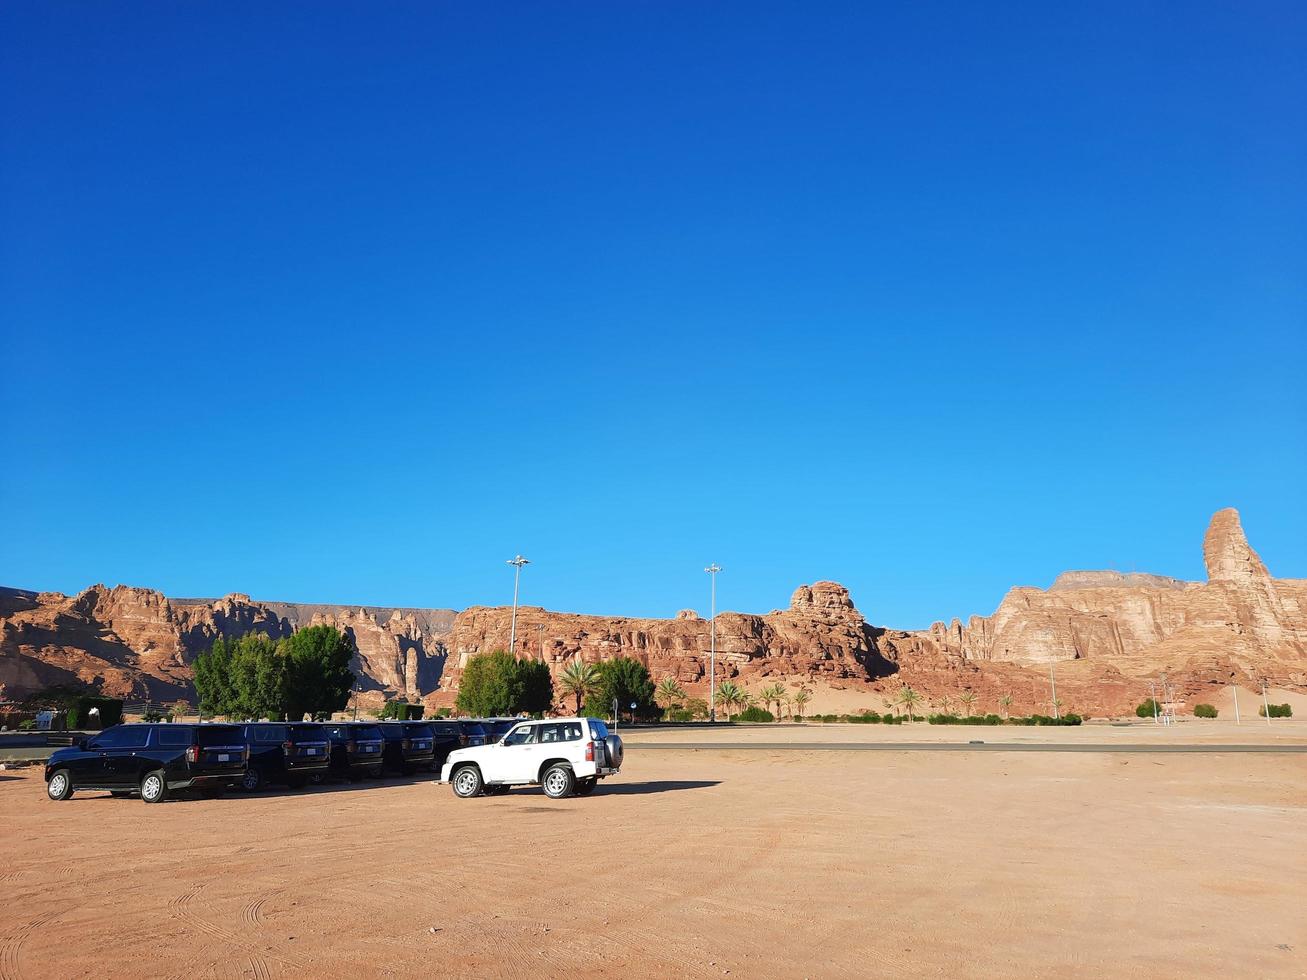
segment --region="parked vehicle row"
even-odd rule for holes
[[[410,775],[420,771],[438,772],[447,756],[455,750],[486,744],[486,728],[480,720],[436,719],[431,721],[298,723],[264,722],[233,724],[125,724],[114,726],[53,753],[44,767],[48,794],[52,800],[65,800],[78,790],[108,791],[115,796],[139,795],[146,803],[162,802],[171,792],[193,788],[210,797],[237,788],[253,792],[273,783],[297,788],[332,777],[350,779],[381,778],[387,771]]]

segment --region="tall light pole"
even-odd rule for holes
[[[515,580],[510,635],[510,650],[515,659],[517,655],[515,646],[516,622],[521,568],[531,562],[519,554],[515,558],[505,562],[515,567]]]
[[[715,724],[715,583],[717,574],[723,569],[714,562],[704,570],[709,574],[711,583],[710,616],[710,696],[709,700],[710,716],[710,722]]]
[[[1265,714],[1268,727],[1271,725],[1271,717],[1267,692],[1267,682],[1264,675],[1261,680],[1261,685],[1264,705],[1263,708]]]
[[[1050,662],[1050,679],[1052,699],[1052,705],[1055,719],[1060,718],[1058,703],[1057,698],[1054,671],[1055,662]]]

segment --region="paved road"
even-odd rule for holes
[[[1090,743],[934,742],[882,742],[860,743],[826,742],[793,743],[757,742],[656,742],[626,741],[627,749],[679,750],[856,751],[979,751],[1024,752],[1121,753],[1190,753],[1209,754],[1232,753],[1284,753],[1307,754],[1307,744],[1196,744]]]

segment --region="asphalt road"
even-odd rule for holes
[[[1307,744],[1202,744],[1082,743],[942,742],[898,742],[866,743],[816,742],[805,743],[745,742],[650,742],[628,741],[625,748],[641,750],[701,750],[830,751],[875,751],[886,752],[919,751],[1069,752],[1076,753],[1143,753],[1158,754],[1181,753],[1213,754],[1232,753],[1276,753],[1307,754]]]

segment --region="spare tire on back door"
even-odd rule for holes
[[[605,748],[608,762],[608,766],[614,769],[620,769],[623,759],[623,746],[620,737],[614,734],[609,734],[605,741]]]

